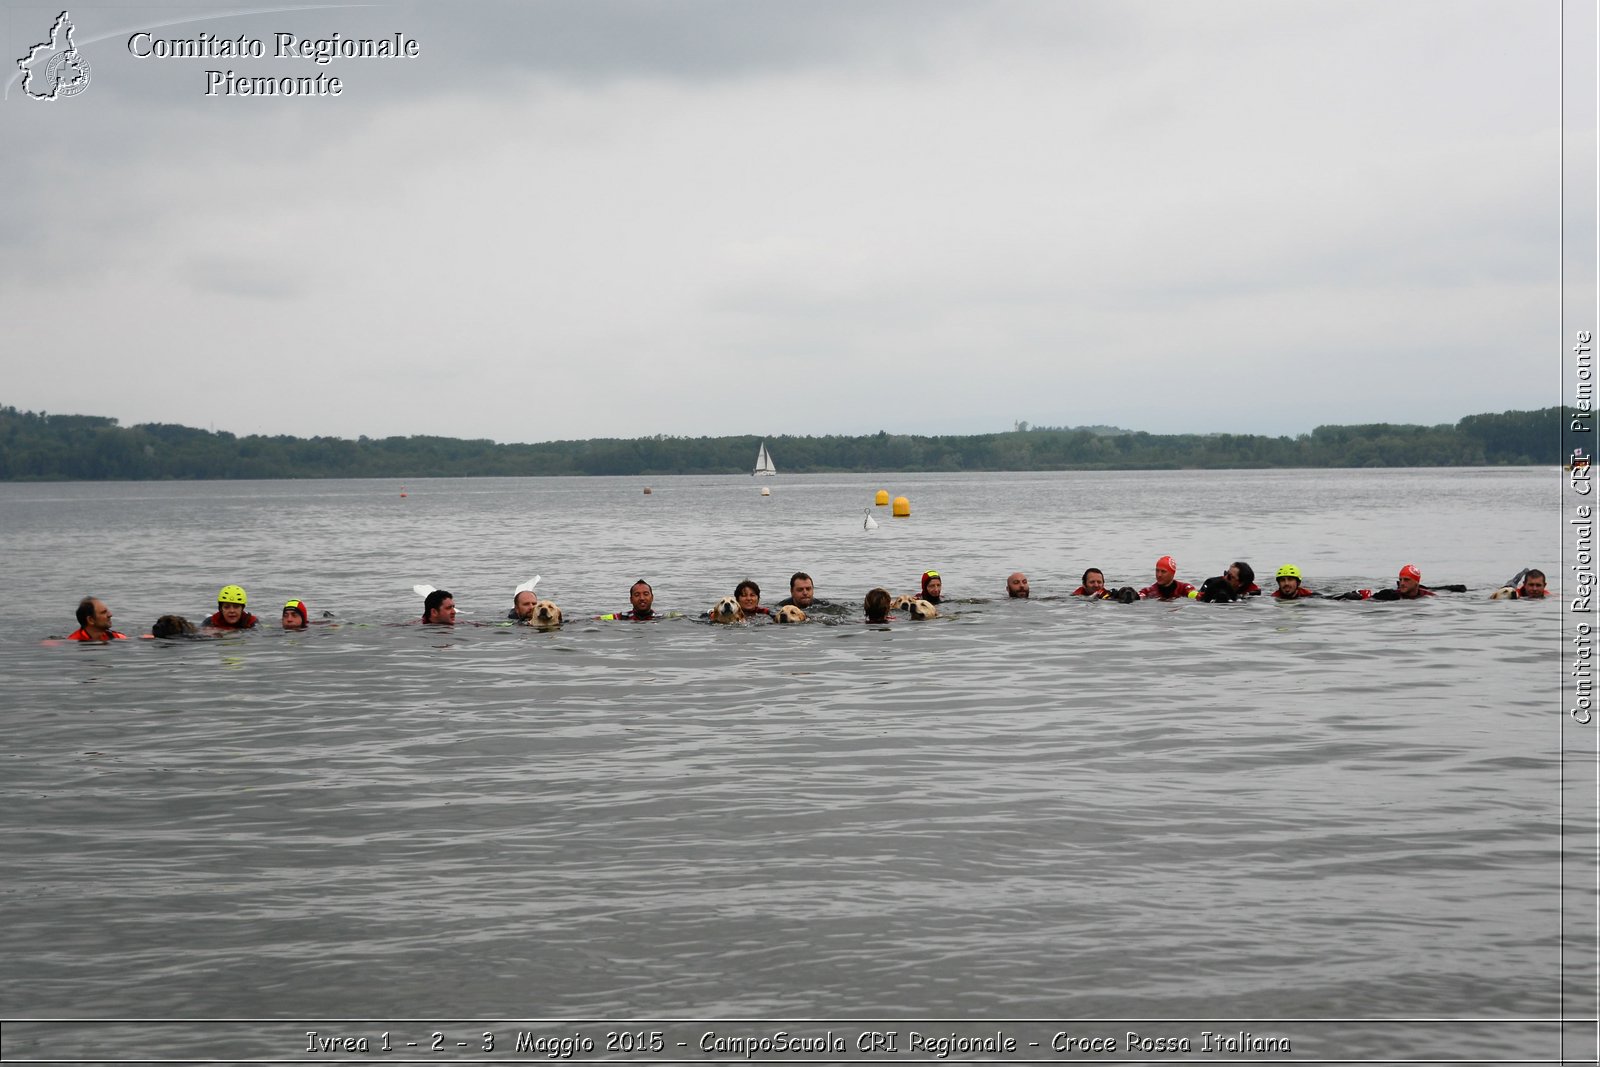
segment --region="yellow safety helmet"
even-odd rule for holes
[[[1303,577],[1299,568],[1292,564],[1284,564],[1276,571],[1276,578],[1291,577],[1299,580]]]
[[[227,585],[220,589],[217,598],[218,604],[231,603],[243,606],[247,605],[247,598],[245,590],[237,585]]]

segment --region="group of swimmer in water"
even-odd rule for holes
[[[1234,561],[1223,574],[1205,580],[1199,587],[1177,580],[1177,564],[1171,556],[1162,556],[1155,564],[1155,583],[1140,590],[1128,585],[1112,590],[1100,568],[1088,568],[1070,597],[1131,603],[1136,600],[1226,602],[1262,595],[1250,563]],[[761,589],[753,580],[740,581],[733,595],[721,598],[699,617],[714,623],[735,623],[765,618],[775,622],[804,622],[810,612],[840,616],[849,610],[817,599],[812,577],[797,571],[790,579],[790,596],[771,609],[761,604]],[[1401,567],[1393,589],[1360,589],[1329,596],[1305,587],[1299,567],[1289,563],[1278,568],[1273,599],[1412,600],[1435,596],[1435,590],[1421,584],[1421,571],[1412,563]],[[201,631],[222,632],[253,629],[260,620],[247,610],[247,593],[239,585],[226,585],[218,593],[217,610],[197,627],[182,616],[161,615],[146,638],[197,637]],[[866,623],[893,622],[891,611],[901,610],[917,620],[934,618],[942,601],[942,575],[932,570],[922,573],[919,593],[896,597],[880,586],[868,591],[862,603]],[[112,629],[112,611],[101,599],[90,596],[80,601],[75,614],[80,627],[65,640],[102,643],[128,637]],[[515,591],[507,622],[554,629],[562,624],[562,610],[550,600],[540,600],[527,584]],[[596,621],[645,621],[683,617],[683,612],[655,612],[653,588],[642,577],[629,588],[630,610],[593,616]],[[1539,599],[1550,595],[1544,572],[1529,567],[1490,594],[1494,599]],[[455,626],[457,611],[452,593],[434,588],[425,593],[421,624]],[[281,629],[301,630],[314,623],[303,599],[290,599],[281,610]],[[1006,595],[1014,600],[1031,598],[1028,576],[1015,571],[1006,580]],[[1438,586],[1441,591],[1466,592],[1465,585]]]

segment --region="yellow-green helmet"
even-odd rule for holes
[[[1299,581],[1303,576],[1299,568],[1292,564],[1284,564],[1276,571],[1276,578],[1292,577]]]
[[[246,607],[247,599],[245,590],[237,585],[227,585],[220,589],[217,598],[218,604],[231,603]]]

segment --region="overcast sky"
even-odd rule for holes
[[[1156,432],[1304,432],[1324,422],[1451,422],[1468,413],[1559,404],[1560,8],[1524,0],[537,0],[513,4],[280,7],[125,3],[69,9],[92,81],[79,95],[41,102],[22,93],[15,60],[47,37],[60,7],[6,4],[0,223],[1,405],[258,433],[345,436],[425,433],[512,441],[659,434],[963,433],[1100,422]],[[414,37],[418,59],[273,60],[274,32],[317,37]],[[280,99],[204,96],[209,69],[251,76],[339,76],[341,96]],[[161,39],[243,35],[264,40],[266,59],[135,58],[127,39],[142,29]],[[1592,227],[1592,200],[1566,210]],[[1594,154],[1593,131],[1566,151]]]

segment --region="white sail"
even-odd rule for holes
[[[773,476],[777,473],[776,468],[767,449],[764,440],[759,449],[755,467],[752,472],[753,475]]]

